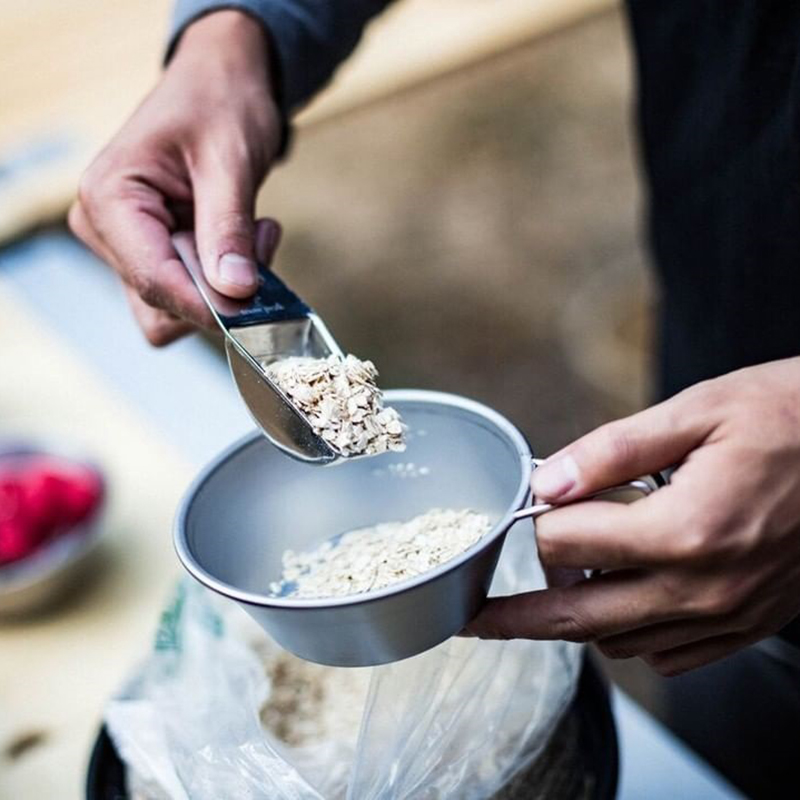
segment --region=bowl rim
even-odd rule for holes
[[[203,585],[226,597],[251,606],[280,609],[324,609],[336,607],[363,605],[407,592],[432,581],[456,569],[493,546],[498,538],[505,534],[515,521],[514,515],[525,503],[530,493],[530,480],[533,468],[533,452],[526,438],[518,428],[499,412],[477,401],[456,394],[422,389],[394,389],[383,392],[387,403],[412,402],[445,405],[474,413],[493,424],[515,448],[520,459],[519,483],[512,502],[503,515],[487,534],[462,553],[437,567],[422,574],[380,589],[352,595],[316,598],[283,598],[240,589],[219,579],[200,566],[192,553],[187,540],[187,522],[194,500],[216,471],[247,448],[265,438],[259,430],[254,430],[235,441],[205,466],[189,486],[180,503],[173,523],[173,542],[178,558],[185,569]],[[312,467],[318,469],[336,469],[337,465]]]

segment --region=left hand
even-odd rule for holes
[[[281,232],[275,220],[254,220],[256,193],[278,152],[281,139],[281,117],[273,92],[273,77],[269,70],[270,44],[261,25],[248,14],[223,7],[194,21],[183,33],[175,53],[156,86],[85,172],[68,219],[73,232],[93,251],[116,270],[124,284],[133,313],[149,343],[161,347],[200,326],[215,330],[215,323],[179,259],[170,237],[175,230],[194,228],[203,271],[210,285],[228,298],[248,299],[258,286],[256,259],[268,265]]]
[[[533,491],[538,500],[568,504],[600,489],[679,464],[668,486],[630,505],[596,501],[568,505],[543,515],[535,524],[539,556],[545,568],[602,569],[604,574],[566,586],[490,600],[465,632],[485,638],[520,638],[594,641],[609,658],[641,657],[662,675],[675,675],[716,660],[778,631],[800,612],[800,357],[741,370],[697,385],[652,408],[600,428],[559,451],[533,474]]]

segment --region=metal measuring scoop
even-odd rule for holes
[[[225,348],[231,373],[241,396],[253,419],[266,437],[277,447],[295,459],[316,464],[329,464],[345,456],[327,442],[314,431],[307,417],[267,375],[262,366],[292,356],[323,358],[333,354],[343,358],[343,352],[317,314],[275,275],[259,263],[259,286],[254,296],[242,301],[229,298],[214,290],[205,279],[192,232],[181,232],[173,235],[172,240],[176,250],[199,292],[225,337]]]

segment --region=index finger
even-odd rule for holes
[[[675,530],[673,487],[667,486],[647,497],[628,505],[600,500],[582,501],[558,507],[537,518],[535,525],[538,553],[543,564],[549,568],[600,569],[650,568],[672,564],[675,557]]]
[[[112,265],[122,277],[148,305],[165,310],[192,323],[206,327],[213,327],[213,319],[178,256],[171,241],[171,217],[158,193],[149,187],[143,186],[130,190],[127,196],[108,200],[101,216],[94,214],[88,220],[110,258]]]

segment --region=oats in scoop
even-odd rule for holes
[[[374,455],[389,451],[401,451],[405,450],[404,427],[396,410],[383,405],[382,393],[375,383],[378,373],[372,361],[362,361],[350,354],[343,359],[331,354],[328,358],[292,357],[264,365],[265,372],[300,410],[306,414],[314,431],[333,447],[345,456]]]

